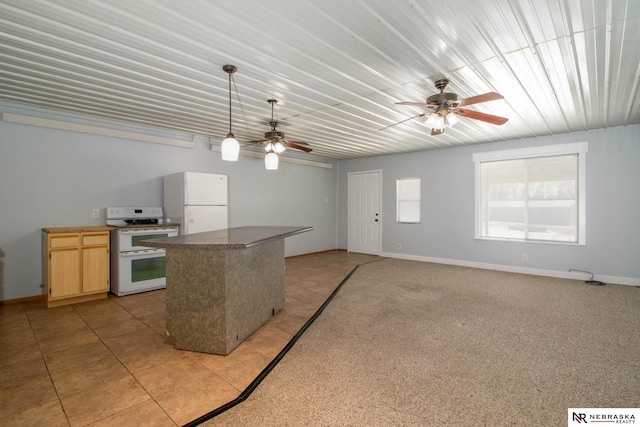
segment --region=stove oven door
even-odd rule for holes
[[[119,296],[165,288],[166,287],[165,266],[165,249],[153,249],[147,248],[146,250],[123,252],[119,252],[117,280],[112,281],[111,292]]]

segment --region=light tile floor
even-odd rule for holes
[[[176,350],[165,337],[165,291],[161,290],[123,297],[110,295],[109,299],[48,309],[40,301],[0,306],[0,426],[169,426],[184,425],[236,398],[276,356],[356,265],[381,259],[375,256],[335,251],[286,259],[286,304],[282,309],[227,356],[215,355]]]

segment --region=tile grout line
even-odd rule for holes
[[[45,366],[49,379],[54,390],[56,394],[56,397],[61,408],[68,425],[71,426],[71,424],[68,415],[62,402],[61,397],[51,374],[50,368],[44,356],[41,346],[40,341],[34,329],[32,319],[30,315],[28,310],[21,304],[24,311],[29,324],[30,329],[36,343],[42,361]]]
[[[114,357],[126,371],[146,393],[149,397],[175,425],[179,424],[167,413],[165,409],[151,394],[147,389],[121,360],[103,340],[88,323],[79,312],[78,314],[89,328],[102,344]],[[128,313],[139,322],[149,329],[151,331],[161,336],[163,336],[138,317],[126,307],[118,303],[115,299],[113,303]],[[141,403],[123,409],[107,416],[108,417],[121,413],[134,407]],[[154,297],[153,298],[159,301],[161,301]],[[92,422],[100,421],[99,419]]]

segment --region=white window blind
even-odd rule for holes
[[[402,178],[396,180],[397,200],[397,223],[420,223],[421,185],[420,178]]]
[[[584,244],[584,154],[586,150],[586,144],[567,144],[559,146],[542,147],[526,150],[518,150],[495,153],[493,160],[490,153],[483,153],[474,158],[476,165],[476,238],[508,239],[526,241],[573,243]]]

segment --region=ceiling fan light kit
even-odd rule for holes
[[[229,161],[237,161],[239,157],[240,146],[239,143],[232,132],[232,117],[231,94],[231,75],[237,71],[237,69],[234,65],[224,65],[223,70],[229,75],[229,132],[226,137],[222,142],[221,147],[221,154],[222,160]]]
[[[274,143],[269,141],[265,147],[265,152],[269,152],[273,151],[277,154],[284,152],[286,148],[285,147],[280,141]]]

